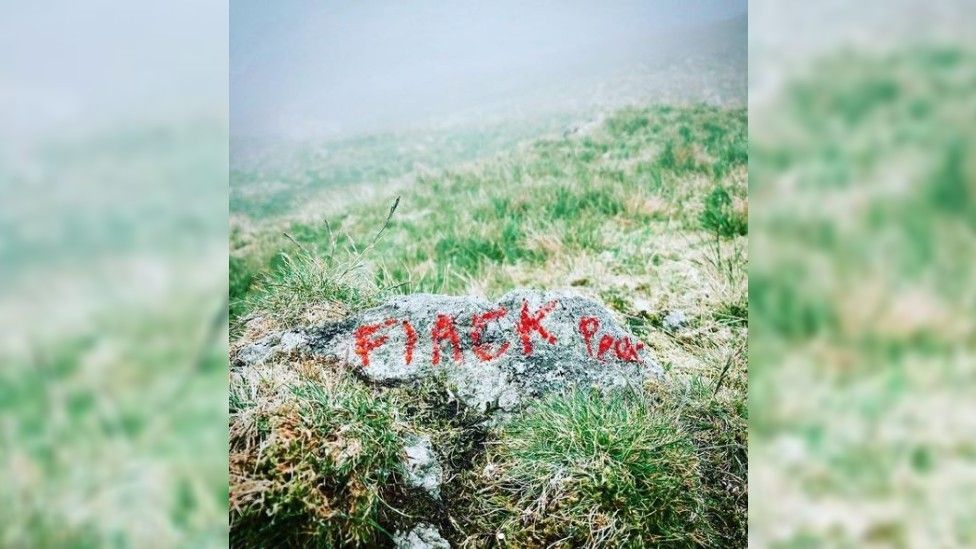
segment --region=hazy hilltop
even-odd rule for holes
[[[365,184],[384,186],[426,170],[455,166],[506,151],[524,141],[577,128],[626,106],[705,104],[736,107],[745,105],[747,82],[746,14],[714,10],[703,14],[667,13],[617,3],[596,14],[582,9],[489,10],[472,16],[392,8],[387,17],[357,13],[312,13],[299,22],[279,13],[259,25],[254,21],[263,11],[247,7],[234,10],[235,30],[246,43],[232,42],[231,212],[254,220],[304,214],[296,207],[314,201],[314,211],[321,213],[324,201],[332,203],[336,188]],[[344,17],[341,27],[334,19]]]
[[[541,113],[613,108],[628,104],[703,101],[716,104],[745,103],[747,54],[745,5],[705,2],[693,6],[641,5],[615,1],[598,6],[579,4],[519,6],[504,2],[475,9],[418,3],[408,7],[392,4],[377,8],[343,6],[315,9],[271,9],[256,3],[235,4],[232,11],[231,84],[231,132],[234,139],[286,140],[331,139],[366,134],[526,117]]]
[[[587,128],[532,140],[484,160],[422,173],[398,188],[357,186],[354,192],[323,193],[318,217],[232,226],[230,272],[232,340],[231,407],[231,544],[245,546],[270,544],[392,546],[396,537],[425,532],[454,546],[486,546],[501,540],[512,546],[647,546],[667,542],[680,546],[744,546],[748,492],[746,447],[747,229],[747,120],[745,108],[658,106],[621,109]],[[394,297],[417,293],[494,298],[516,289],[565,289],[601,304],[662,366],[671,383],[634,382],[635,393],[605,397],[584,391],[557,395],[516,412],[516,422],[496,427],[474,408],[463,406],[453,396],[464,392],[446,377],[372,388],[352,368],[296,348],[250,360],[251,349],[271,349],[287,330],[335,324]],[[441,495],[412,488],[400,471],[407,444],[421,452]],[[418,352],[413,365],[430,368]]]

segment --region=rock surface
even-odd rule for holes
[[[662,370],[639,339],[619,326],[605,306],[572,292],[515,290],[493,303],[476,298],[420,294],[406,295],[340,321],[305,330],[274,334],[238,350],[234,362],[238,365],[299,348],[316,355],[328,357],[360,372],[367,380],[382,384],[394,384],[442,374],[449,380],[457,397],[467,405],[481,409],[511,410],[533,399],[577,384],[605,389],[640,383],[648,377],[663,378]]]
[[[308,342],[307,335],[301,331],[286,331],[270,334],[238,350],[234,355],[232,363],[237,367],[259,365],[279,354],[286,354],[294,350],[306,347]]]
[[[450,544],[443,538],[435,527],[429,524],[421,523],[416,526],[407,534],[401,532],[397,532],[394,537],[394,544],[397,549],[450,549]]]
[[[681,311],[675,310],[669,312],[664,318],[662,322],[664,328],[670,331],[675,331],[679,330],[685,326],[687,322],[685,314]]]
[[[440,498],[440,486],[443,480],[443,470],[432,447],[431,441],[429,437],[413,435],[408,437],[404,448],[406,459],[404,466],[406,470],[408,484],[414,487],[421,488],[436,498]]]

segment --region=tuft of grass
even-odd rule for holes
[[[257,284],[259,288],[258,292],[250,298],[247,309],[269,313],[282,325],[296,325],[312,305],[339,304],[349,311],[368,306],[376,300],[380,292],[375,284],[366,283],[368,279],[357,276],[348,276],[348,262],[329,257],[324,258],[305,250],[300,250],[296,253],[279,252],[280,264],[276,270],[265,274]]]
[[[656,164],[660,169],[680,174],[698,171],[702,170],[703,166],[696,161],[693,148],[687,144],[682,143],[676,144],[670,140],[665,143],[663,150],[657,159]]]
[[[256,273],[245,258],[231,255],[229,258],[229,313],[231,318],[237,318],[241,316],[245,309],[244,301],[249,293],[257,278]]]
[[[609,132],[614,135],[621,136],[631,135],[647,128],[651,125],[651,121],[645,113],[638,109],[625,109],[608,118],[606,122],[606,126]]]
[[[462,273],[469,274],[480,272],[486,264],[494,263],[501,264],[513,264],[521,260],[536,261],[544,258],[545,254],[540,250],[533,250],[526,245],[522,229],[513,221],[504,224],[499,233],[485,236],[477,235],[467,236],[459,234],[449,234],[438,239],[434,247],[435,257],[439,263],[453,266]]]
[[[714,187],[705,200],[705,207],[700,219],[703,228],[725,237],[729,237],[746,235],[748,231],[748,219],[743,213],[734,209],[732,196],[725,187],[719,185]]]
[[[743,547],[747,545],[748,529],[748,407],[744,396],[746,392],[746,380],[741,368],[735,371],[725,370],[732,378],[720,376],[712,382],[694,377],[685,383],[675,385],[662,391],[662,407],[666,413],[675,416],[696,447],[698,457],[701,493],[705,503],[706,518],[716,538],[709,544],[714,546]],[[744,360],[743,355],[734,353],[726,360]],[[725,386],[731,387],[728,393],[722,391]]]
[[[364,384],[344,378],[331,387],[309,382],[294,387],[294,400],[272,411],[260,413],[251,432],[237,431],[231,442],[231,542],[235,545],[257,546],[270,545],[304,545],[335,546],[376,544],[390,536],[380,525],[388,509],[384,497],[398,472],[403,443],[399,434],[402,429],[394,408],[388,400],[375,396]],[[240,416],[248,411],[246,407],[235,412]]]
[[[715,541],[715,533],[707,519],[707,504],[701,482],[700,460],[692,437],[671,414],[660,414],[660,408],[638,393],[615,393],[607,395],[589,391],[579,391],[546,399],[504,427],[497,446],[492,447],[482,480],[489,486],[486,512],[478,516],[496,520],[495,530],[509,543],[518,546],[563,543],[575,546],[637,546],[653,544],[708,545]]]
[[[280,251],[275,257],[276,268],[264,274],[258,283],[258,291],[245,299],[244,303],[234,302],[232,293],[232,311],[241,315],[243,311],[256,311],[270,316],[281,325],[295,325],[314,307],[338,308],[346,311],[367,308],[385,295],[385,290],[379,286],[379,281],[390,276],[387,272],[370,273],[365,257],[377,244],[389,226],[400,201],[398,196],[388,211],[385,222],[369,243],[359,250],[351,238],[345,238],[349,246],[339,249],[339,240],[326,222],[326,228],[331,242],[325,253],[315,253],[286,232],[284,236],[297,246],[298,251],[291,253]],[[252,281],[248,280],[248,288],[252,285]],[[232,316],[231,321],[240,319]]]
[[[580,190],[561,186],[554,190],[552,200],[548,209],[548,213],[551,218],[556,220],[575,219],[582,215],[593,214],[604,216],[613,216],[622,212],[625,208],[624,204],[614,193],[612,189],[604,188],[592,188]]]

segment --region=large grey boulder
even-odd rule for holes
[[[314,327],[272,334],[236,350],[232,365],[241,370],[274,356],[298,350],[334,360],[378,384],[392,385],[442,375],[449,381],[456,398],[472,408],[509,411],[546,394],[575,386],[593,387],[605,390],[639,384],[649,378],[663,378],[663,371],[640,340],[620,326],[604,306],[593,300],[568,291],[514,290],[493,303],[476,297],[417,294],[402,296],[342,320]]]
[[[332,358],[360,372],[367,380],[388,385],[441,374],[451,381],[458,398],[469,406],[510,410],[534,398],[575,385],[591,386],[606,389],[640,383],[648,377],[663,377],[662,370],[639,339],[621,328],[607,309],[595,301],[571,292],[514,290],[494,303],[473,297],[418,294],[404,296],[336,323],[321,326],[306,332],[308,351]]]

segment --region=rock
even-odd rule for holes
[[[422,294],[407,295],[339,321],[308,329],[298,336],[277,336],[279,348],[282,341],[317,355],[327,357],[361,373],[366,380],[379,384],[393,384],[418,380],[440,374],[446,377],[459,401],[482,410],[512,410],[543,395],[573,386],[595,387],[603,390],[640,384],[648,377],[663,378],[663,372],[639,339],[619,326],[609,311],[597,302],[571,292],[514,290],[493,303],[475,297]],[[240,357],[267,356],[279,350],[264,339],[252,345],[259,349],[240,348],[235,363]]]
[[[405,447],[406,460],[404,465],[407,475],[407,481],[409,485],[423,489],[436,498],[440,498],[440,486],[443,480],[443,470],[432,447],[430,438],[425,436],[412,435],[407,437],[407,443]]]
[[[421,523],[416,526],[407,534],[398,531],[394,536],[394,544],[397,549],[450,549],[450,544],[443,538],[435,527],[426,523]]]
[[[682,311],[670,311],[664,318],[662,322],[664,328],[670,331],[677,331],[685,326],[687,322],[685,315]]]
[[[493,304],[477,298],[416,294],[401,297],[337,323],[327,325],[308,333],[311,352],[328,356],[359,370],[370,381],[386,384],[416,380],[443,372],[453,384],[457,397],[469,406],[510,410],[526,401],[577,384],[607,388],[639,383],[647,376],[662,377],[662,369],[648,356],[643,342],[620,327],[605,307],[590,299],[568,292],[547,292],[515,290]]]
[[[646,315],[652,312],[652,305],[650,301],[646,299],[638,297],[634,297],[631,302],[631,307],[635,313],[642,314]]]
[[[238,350],[234,357],[232,364],[236,369],[247,366],[259,365],[278,354],[287,354],[307,344],[307,337],[305,333],[300,331],[286,331],[268,335],[255,342],[245,346]]]

